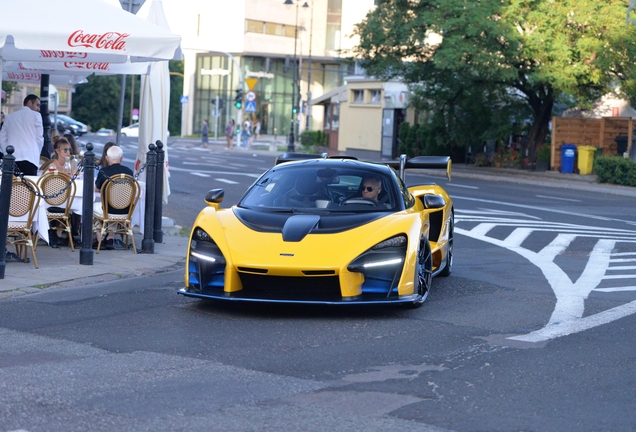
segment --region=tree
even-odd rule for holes
[[[6,100],[8,101],[10,98],[12,93],[15,91],[20,89],[20,85],[18,83],[9,81],[2,81],[2,88],[6,93]]]
[[[95,131],[101,128],[116,129],[118,121],[121,86],[121,76],[117,75],[111,76],[90,76],[87,83],[76,86],[73,102],[72,116],[76,119],[84,123],[91,125],[92,130]],[[124,119],[130,118],[130,86],[126,85],[126,97],[124,103]],[[128,81],[131,79],[139,79],[138,76],[132,77],[128,76]],[[136,88],[139,89],[139,83],[136,83]]]
[[[362,64],[370,74],[384,78],[401,77],[408,83],[420,85],[435,109],[464,107],[456,114],[463,116],[476,114],[465,110],[468,100],[479,101],[486,110],[501,111],[512,103],[521,102],[531,111],[528,144],[533,160],[535,145],[544,143],[556,98],[570,99],[573,104],[588,103],[620,83],[621,90],[635,96],[636,73],[633,62],[636,52],[636,28],[625,23],[626,1],[600,0],[485,0],[469,2],[461,0],[381,0],[376,8],[355,29],[360,41],[354,52],[363,59]],[[461,89],[470,89],[473,94],[467,99]],[[456,90],[444,93],[444,89]]]
[[[182,123],[182,105],[180,99],[180,97],[183,91],[183,83],[184,61],[169,61],[170,79],[170,84],[171,92],[170,97],[169,118],[168,127],[172,136],[180,135]]]
[[[94,131],[100,128],[116,129],[118,120],[121,86],[121,75],[115,76],[92,76],[88,78],[88,83],[77,86],[73,98],[73,116],[78,120],[90,125]],[[177,135],[181,128],[181,108],[180,97],[183,86],[183,61],[169,61],[169,70],[176,73],[170,75],[171,92],[168,124],[168,128],[172,135]],[[127,83],[125,95],[123,120],[125,125],[130,116],[131,80],[136,79],[135,90],[136,106],[139,106],[140,75],[127,76]]]

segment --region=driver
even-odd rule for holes
[[[381,180],[377,177],[372,175],[368,175],[363,178],[361,183],[362,197],[365,198],[371,199],[377,203],[378,201],[378,196],[382,189],[381,184]]]

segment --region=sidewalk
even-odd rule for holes
[[[32,293],[51,288],[84,286],[102,282],[116,280],[181,269],[185,260],[188,238],[180,235],[177,227],[164,229],[163,243],[154,245],[154,254],[135,253],[131,250],[102,250],[97,255],[93,249],[93,265],[79,265],[79,247],[73,253],[69,247],[52,248],[41,241],[37,248],[36,253],[39,269],[35,268],[32,259],[27,263],[12,261],[6,261],[5,278],[0,280],[0,299]],[[137,232],[134,237],[138,250],[142,247],[143,235]],[[12,246],[7,246],[8,251],[13,252]],[[29,250],[28,257],[32,258]]]
[[[179,227],[174,227],[169,219],[165,218],[163,244],[155,244],[154,254],[134,254],[132,250],[127,251],[123,250],[102,251],[98,254],[93,253],[94,265],[80,265],[78,248],[74,253],[67,247],[54,249],[45,244],[40,244],[36,251],[39,269],[35,269],[32,262],[27,264],[8,260],[5,271],[5,278],[0,281],[0,299],[28,294],[50,288],[84,286],[106,281],[128,278],[174,270],[183,270],[188,239],[179,233]],[[510,182],[534,185],[544,188],[559,188],[585,190],[603,194],[610,194],[636,198],[636,188],[596,183],[596,176],[592,175],[564,174],[552,171],[531,171],[515,169],[476,167],[472,165],[457,164],[452,166],[452,179],[478,179],[496,182]],[[274,156],[284,152],[286,145],[285,137],[278,136],[276,143],[271,136],[262,136],[260,140],[255,140],[252,152]],[[210,150],[222,152],[225,147],[225,140],[210,141]],[[441,170],[421,170],[428,175],[445,178],[445,172]],[[200,139],[176,138],[181,143],[190,143],[194,146],[200,145]],[[141,249],[143,237],[142,233],[136,233],[135,238],[138,249]],[[242,152],[246,150],[234,147],[231,152]]]

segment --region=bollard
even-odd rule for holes
[[[156,181],[155,199],[154,220],[154,232],[153,236],[155,243],[163,243],[162,218],[162,210],[163,186],[165,162],[165,152],[163,149],[164,145],[159,139],[156,143],[157,148]]]
[[[156,172],[157,154],[155,151],[156,146],[152,143],[148,146],[149,150],[146,157],[146,187],[145,206],[144,229],[144,238],[142,242],[142,253],[153,254],[155,241],[153,236],[154,226],[154,212],[155,200],[156,178]]]
[[[92,249],[93,217],[94,183],[95,178],[94,173],[95,172],[93,147],[92,143],[87,143],[83,161],[83,190],[81,228],[81,233],[82,247],[79,253],[79,261],[81,265],[93,265],[93,261],[94,253]]]
[[[6,242],[8,230],[8,222],[13,178],[15,157],[13,155],[14,151],[14,147],[10,145],[6,149],[6,153],[2,161],[2,182],[0,188],[0,251],[2,251],[0,259],[0,279],[4,279],[6,264]]]

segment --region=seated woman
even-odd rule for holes
[[[60,172],[64,172],[64,166],[66,157],[70,157],[69,158],[71,165],[69,174],[72,175],[77,171],[77,164],[71,156],[72,147],[68,140],[58,135],[53,142],[53,147],[54,153],[51,159],[53,161],[49,166],[49,170],[56,170]]]

